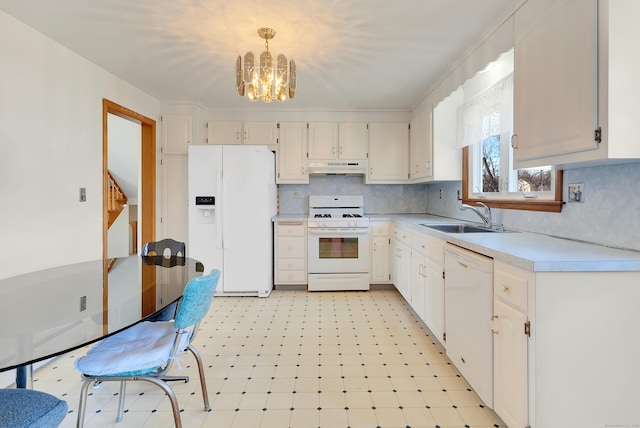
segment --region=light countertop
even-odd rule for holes
[[[539,234],[523,232],[467,233],[468,234],[447,233],[421,226],[421,224],[470,223],[448,218],[426,215],[389,215],[392,221],[408,227],[413,231],[417,231],[507,263],[529,270],[538,272],[551,271],[640,271],[640,252],[613,248],[595,244],[576,241]]]
[[[612,271],[640,271],[640,252],[620,249],[533,233],[520,232],[470,233],[465,234],[447,233],[421,226],[421,224],[471,223],[451,218],[420,214],[366,214],[373,221],[392,221],[413,231],[428,235],[527,270],[539,272]],[[306,222],[308,217],[304,214],[280,215],[273,218],[274,223],[287,221]]]

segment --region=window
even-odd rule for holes
[[[510,142],[513,120],[513,50],[503,55],[494,63],[465,83],[463,87],[465,101],[458,110],[458,143],[463,149],[463,202],[470,203],[481,201],[492,207],[560,212],[562,205],[562,173],[547,167],[514,170],[512,166],[512,148]]]

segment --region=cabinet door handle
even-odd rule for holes
[[[493,315],[491,318],[491,320],[499,319],[499,316],[497,315]]]
[[[498,335],[499,333],[499,331],[493,329],[491,330],[492,334]]]
[[[509,286],[508,286],[504,284],[502,285],[503,287],[503,292],[508,293],[510,290]]]
[[[513,149],[517,149],[518,147],[518,134],[513,134],[511,138],[511,145]]]

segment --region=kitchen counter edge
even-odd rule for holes
[[[524,232],[507,232],[458,234],[441,232],[421,225],[421,224],[466,223],[470,222],[430,215],[399,215],[385,215],[384,218],[408,228],[413,231],[427,235],[524,269],[536,272],[568,272],[591,271],[595,272],[628,271],[640,271],[640,252],[609,247],[539,234]],[[371,216],[372,220],[378,216]]]

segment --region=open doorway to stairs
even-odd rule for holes
[[[156,196],[156,150],[155,146],[156,136],[156,123],[157,122],[118,104],[103,98],[103,259],[109,259],[108,240],[109,215],[110,195],[109,189],[112,182],[109,172],[109,138],[108,125],[109,115],[114,115],[137,124],[141,126],[140,139],[140,160],[139,171],[140,183],[138,202],[139,207],[137,228],[141,231],[136,234],[141,239],[136,244],[136,249],[132,252],[137,252],[143,243],[155,240]]]

